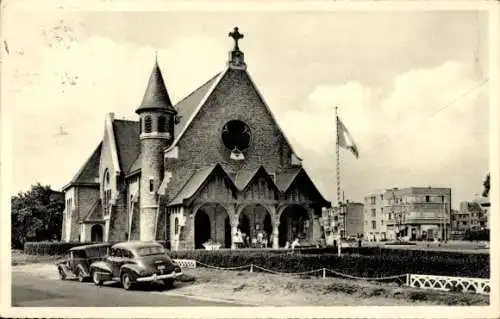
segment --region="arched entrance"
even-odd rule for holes
[[[203,249],[203,243],[207,242],[211,237],[211,226],[210,219],[207,213],[203,210],[199,210],[196,214],[195,219],[195,249]]]
[[[257,247],[263,247],[271,245],[269,241],[272,235],[272,228],[271,217],[269,213],[266,208],[262,205],[258,204],[252,204],[244,208],[240,214],[239,228],[241,232],[247,235],[249,243],[251,247],[253,242]]]
[[[305,208],[299,205],[293,205],[287,207],[281,214],[280,218],[279,231],[279,246],[282,247],[286,245],[286,242],[292,243],[295,238],[299,238],[299,240],[303,240],[308,238],[309,218],[307,211]]]
[[[94,242],[102,242],[103,240],[103,229],[101,225],[96,224],[91,227],[91,241]]]
[[[203,244],[210,240],[219,244],[221,248],[231,248],[231,229],[229,220],[229,216],[225,208],[219,204],[206,204],[197,210],[195,217],[194,234],[195,232],[195,248],[204,248]]]

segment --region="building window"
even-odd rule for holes
[[[151,116],[146,116],[145,119],[145,133],[151,133],[152,131],[152,120]]]
[[[141,134],[143,132],[142,125],[142,119],[140,116],[139,121],[139,133]]]
[[[372,229],[376,229],[376,221],[372,221]]]
[[[430,202],[430,196],[425,196],[425,200],[427,203]]]
[[[385,224],[384,223],[383,219],[382,221],[381,219],[381,225]]]
[[[384,198],[383,194],[381,194],[380,197],[381,200],[385,199]]]
[[[445,199],[444,196],[441,196],[441,202],[444,203],[445,203]]]
[[[149,180],[149,191],[152,192],[154,191],[154,180],[155,179],[151,178]]]
[[[371,209],[372,217],[376,217],[376,209]]]
[[[163,133],[167,132],[167,128],[166,117],[164,116],[160,116],[158,119],[158,132]]]
[[[109,203],[111,199],[111,191],[110,174],[109,170],[106,169],[105,173],[104,174],[104,183],[103,188],[104,188],[103,192],[104,198],[103,197],[104,209],[104,213],[106,217],[109,213]]]
[[[376,197],[374,196],[372,196],[370,200],[371,200],[371,204],[374,205],[376,202]]]
[[[179,230],[179,221],[178,217],[176,217],[174,223],[174,231],[176,235],[178,234]]]

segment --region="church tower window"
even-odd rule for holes
[[[155,179],[151,178],[149,180],[149,192],[152,192],[150,193],[154,192],[154,180]]]
[[[152,120],[151,116],[146,116],[145,119],[145,133],[151,133],[152,131]]]
[[[159,116],[158,121],[158,132],[163,133],[167,132],[167,126],[166,117],[164,116]]]

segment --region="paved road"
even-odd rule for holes
[[[41,307],[70,307],[74,306],[81,307],[99,307],[130,306],[138,307],[143,306],[153,307],[154,306],[180,306],[184,307],[197,306],[243,306],[233,303],[221,301],[206,300],[176,295],[175,289],[165,291],[161,291],[160,286],[146,286],[141,288],[141,290],[126,291],[117,284],[106,285],[102,287],[95,286],[93,283],[82,283],[72,280],[59,281],[55,276],[48,276],[42,273],[38,274],[30,272],[16,270],[14,266],[12,274],[12,306]]]

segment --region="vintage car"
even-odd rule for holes
[[[103,259],[107,256],[110,244],[103,243],[103,244],[84,245],[72,248],[68,250],[64,258],[56,263],[60,279],[64,280],[70,277],[76,277],[82,282],[90,278],[90,266],[92,262],[98,261]]]
[[[101,285],[106,281],[120,281],[124,289],[129,290],[137,283],[146,282],[161,282],[167,286],[172,287],[176,278],[182,274],[181,269],[166,253],[165,249],[161,244],[154,242],[129,241],[116,244],[111,247],[109,255],[104,260],[95,262],[91,264],[91,271],[93,282],[97,285]]]

